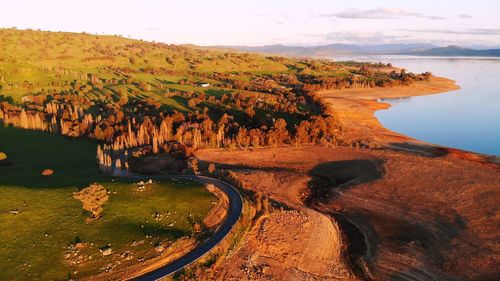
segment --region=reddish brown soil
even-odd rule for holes
[[[310,146],[299,148],[258,149],[253,151],[232,151],[210,150],[199,151],[196,156],[203,160],[217,163],[218,168],[227,165],[245,165],[248,169],[239,169],[239,177],[251,188],[289,206],[291,210],[275,211],[246,236],[242,246],[226,260],[218,270],[226,279],[265,279],[272,278],[284,280],[321,279],[352,279],[355,273],[357,278],[380,280],[487,280],[497,276],[500,263],[500,210],[500,168],[496,165],[463,159],[452,154],[439,157],[428,157],[406,152],[348,148],[344,147],[330,148]],[[306,201],[310,183],[324,192],[313,192],[316,198]],[[349,253],[348,249],[357,249],[359,253]],[[344,220],[349,221],[350,229],[346,226]]]

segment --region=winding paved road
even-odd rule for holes
[[[178,271],[190,264],[194,262],[208,252],[214,247],[227,235],[238,220],[242,212],[243,203],[242,198],[236,188],[229,184],[213,178],[201,176],[165,176],[161,177],[133,176],[131,178],[140,179],[147,179],[151,178],[156,179],[166,178],[173,179],[189,179],[202,182],[203,183],[209,183],[213,184],[225,193],[226,193],[229,199],[229,204],[228,215],[224,221],[210,238],[196,247],[185,255],[177,259],[172,262],[151,271],[141,276],[135,278],[132,280],[139,280],[143,281],[158,280]]]

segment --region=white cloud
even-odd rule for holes
[[[421,13],[412,12],[397,8],[381,7],[380,8],[370,9],[369,10],[353,9],[352,8],[341,12],[323,15],[326,17],[331,17],[349,19],[396,19],[404,17],[413,17],[429,19],[433,20],[444,19],[444,17],[437,16],[433,15],[428,15]]]
[[[392,42],[398,41],[406,38],[408,36],[402,35],[388,35],[381,32],[376,32],[354,31],[342,31],[338,32],[331,32],[325,35],[325,40],[341,43],[367,44],[376,44]]]

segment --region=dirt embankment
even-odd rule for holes
[[[270,207],[266,209],[266,213],[257,220],[235,251],[228,256],[216,270],[216,279],[233,280],[308,280],[313,279],[334,280],[340,276],[345,279],[350,279],[354,277],[342,256],[344,244],[340,242],[342,235],[337,225],[327,216],[306,207],[302,203],[302,197],[307,190],[308,175],[292,171],[268,169],[243,169],[232,169],[233,173],[248,189],[262,197],[269,198]]]
[[[434,94],[460,89],[455,83],[455,81],[439,77],[432,77],[430,81],[425,81],[415,82],[409,86],[401,86],[386,88],[365,88],[321,91],[317,94],[329,104],[331,110],[341,117],[346,130],[346,138],[353,142],[359,142],[363,143],[376,142],[382,144],[386,144],[392,142],[398,142],[411,140],[411,138],[389,130],[383,127],[374,115],[375,111],[389,108],[391,104],[377,101],[381,99],[391,99]]]
[[[203,220],[203,224],[208,228],[213,228],[219,225],[223,222],[227,215],[229,206],[229,199],[226,193],[221,190],[217,188],[212,184],[204,185],[208,191],[218,198],[218,200]]]
[[[452,153],[432,157],[401,151],[364,149],[343,147],[331,148],[310,146],[297,148],[258,149],[251,151],[232,151],[206,150],[197,152],[197,157],[203,160],[217,163],[218,167],[237,165],[246,169],[237,169],[238,176],[252,189],[284,204],[289,207],[271,214],[247,235],[238,249],[217,268],[220,275],[229,279],[266,279],[270,278],[294,280],[312,279],[421,280],[490,280],[497,275],[500,262],[500,211],[497,206],[500,201],[500,168],[496,165],[461,158]],[[252,268],[265,271],[263,275],[252,275]]]

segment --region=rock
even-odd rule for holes
[[[113,252],[111,247],[110,246],[106,246],[101,248],[100,247],[100,251],[103,256],[108,256],[112,254]]]
[[[127,251],[128,252],[124,252],[119,256],[122,258],[126,260],[131,260],[133,257],[132,253]]]
[[[44,169],[41,174],[44,176],[52,176],[54,173],[54,171],[50,169]]]
[[[155,248],[157,252],[162,252],[166,249],[165,248],[161,243],[159,244],[158,244]]]

